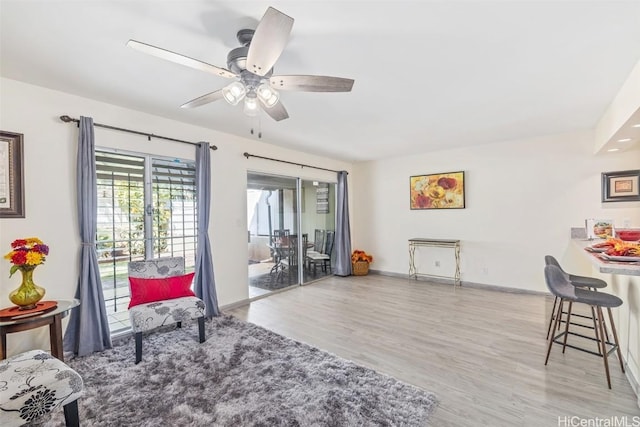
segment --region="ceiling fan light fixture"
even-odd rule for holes
[[[277,104],[278,100],[279,100],[279,96],[278,92],[273,89],[266,83],[262,83],[257,90],[257,95],[263,103],[265,107],[270,108]]]
[[[244,85],[240,82],[236,81],[223,88],[222,91],[224,99],[230,104],[235,106],[245,97],[246,93],[246,89]]]
[[[259,108],[257,99],[254,95],[253,97],[248,96],[244,98],[244,105],[243,112],[248,116],[253,117],[257,115],[259,111]]]

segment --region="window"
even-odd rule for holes
[[[127,308],[130,299],[127,269],[128,261],[173,256],[184,256],[187,271],[194,271],[197,240],[197,227],[195,187],[195,162],[188,160],[158,158],[148,155],[96,150],[98,207],[96,246],[103,291],[112,334],[130,329]]]

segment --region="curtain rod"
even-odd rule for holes
[[[161,139],[193,145],[197,145],[197,143],[158,135],[122,128],[98,123],[94,123],[94,126],[99,127],[131,133],[146,136],[150,142],[151,137]],[[66,123],[71,122],[79,123],[79,119],[73,118],[67,115],[60,116],[60,120]],[[217,146],[211,144],[210,149],[213,150],[217,150]]]
[[[244,156],[248,159],[250,158],[248,157],[253,157],[261,159],[285,163],[303,167],[313,168],[315,169],[333,172],[337,173],[341,171],[339,171],[310,165],[293,162],[277,159],[250,154],[246,152],[245,151]]]

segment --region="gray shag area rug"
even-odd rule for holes
[[[162,330],[143,337],[143,362],[134,365],[134,343],[132,337],[115,341],[113,349],[83,357],[67,358],[66,362],[82,376],[85,384],[84,393],[79,400],[80,424],[84,426],[424,426],[437,404],[435,395],[312,347],[284,337],[258,326],[224,315],[206,323],[207,341],[200,345],[197,340],[197,325],[193,323],[178,329]],[[53,417],[41,424],[48,427],[64,425],[63,410],[57,410]]]

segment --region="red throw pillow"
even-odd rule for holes
[[[193,272],[185,275],[162,278],[141,278],[129,277],[131,295],[131,299],[128,308],[138,305],[153,302],[189,296],[195,296],[194,292],[191,290],[191,286],[195,272]]]

